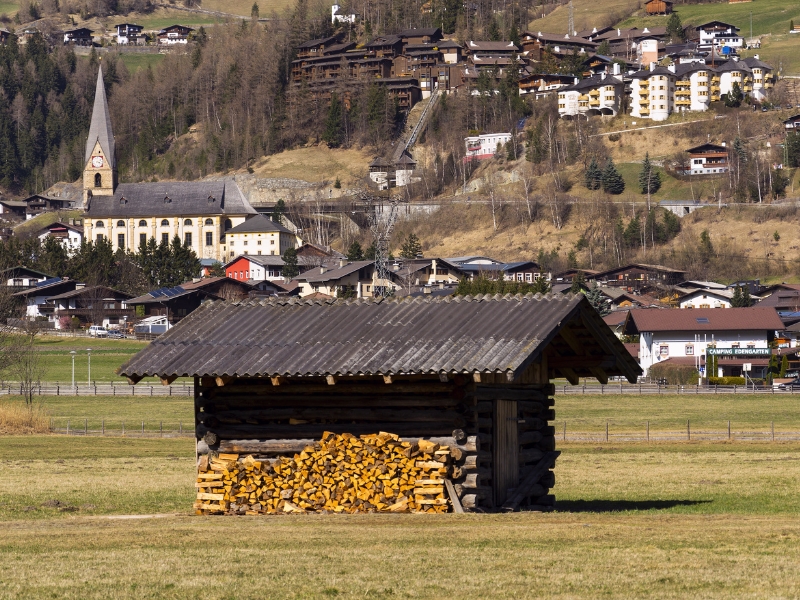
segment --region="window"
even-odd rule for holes
[[[120,227],[125,227],[125,222],[122,220],[118,220],[117,222],[117,226]]]
[[[94,179],[94,187],[98,188],[103,186],[102,185],[102,178],[100,173],[96,173]]]
[[[271,241],[271,245],[275,245],[275,240],[273,239],[269,240]]]
[[[660,345],[659,352],[660,356],[668,356],[669,354],[669,346],[667,345]]]
[[[183,226],[192,226],[192,222],[191,219],[185,219],[183,224],[185,225]]]
[[[213,226],[213,221],[211,218],[207,218],[206,220],[205,218],[205,225],[208,226]]]
[[[243,245],[246,246],[248,245],[248,241],[246,240],[244,240]]]
[[[147,241],[147,237],[146,234],[142,233],[140,233],[139,238],[139,242],[140,246],[142,246],[146,245]]]
[[[524,274],[522,273],[518,273],[517,272],[516,277],[518,281],[523,281]]]
[[[140,220],[138,223],[139,226],[142,227],[146,227],[147,225],[147,224],[146,220]]]
[[[213,233],[211,232],[206,232],[205,237],[205,245],[208,246],[212,246],[213,244]]]
[[[184,235],[184,245],[189,246],[193,245],[192,244],[192,233],[190,232],[185,232]]]
[[[530,273],[526,273],[525,276],[525,281],[529,283],[533,282],[532,281],[532,274]]]
[[[118,240],[117,244],[119,248],[124,248],[125,246],[125,235],[123,234],[118,234]]]
[[[258,240],[257,243],[257,245],[261,245],[262,241],[260,240]]]
[[[161,238],[161,243],[164,244],[168,244],[169,242],[169,234],[167,233],[162,233]]]
[[[260,255],[261,255],[261,250],[258,250],[257,254]]]
[[[160,224],[162,226],[169,226],[169,221],[166,219],[162,219],[162,220]]]
[[[95,223],[95,227],[98,228],[104,228],[104,222],[102,221],[98,221]]]
[[[103,240],[103,234],[97,234],[96,239],[96,243],[100,244]]]
[[[224,231],[227,231],[232,228],[232,223],[230,219],[226,219],[224,223]]]
[[[685,347],[685,355],[688,356],[693,356],[694,354],[694,346],[691,344],[687,344]]]
[[[235,241],[236,240],[231,240],[230,242],[230,246],[233,246]]]

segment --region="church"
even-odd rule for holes
[[[86,145],[83,180],[84,239],[96,241],[104,238],[111,242],[114,251],[121,248],[135,253],[141,244],[154,237],[158,244],[162,241],[171,242],[175,235],[194,250],[198,257],[226,262],[226,232],[257,214],[234,181],[224,179],[212,181],[178,182],[118,183],[114,138],[101,67],[98,76],[89,134]]]

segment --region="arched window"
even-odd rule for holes
[[[169,221],[167,219],[163,219],[161,222],[161,226],[169,226]]]
[[[95,227],[100,228],[104,228],[104,222],[102,221],[98,221],[95,223]]]
[[[94,186],[97,187],[102,187],[102,178],[100,173],[96,173],[94,179]]]
[[[185,225],[183,226],[192,226],[192,220],[190,219],[185,219],[183,224]]]
[[[146,227],[147,225],[147,224],[146,220],[140,220],[138,224],[141,227]]]
[[[117,222],[117,226],[120,227],[125,227],[125,222],[122,220],[118,220]]]
[[[230,219],[226,219],[224,223],[224,231],[227,231],[232,228],[232,223]]]
[[[205,225],[208,226],[213,226],[213,221],[211,218],[207,218],[205,221]]]

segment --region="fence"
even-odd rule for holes
[[[596,394],[602,395],[627,394],[645,395],[656,394],[676,394],[680,395],[701,394],[793,394],[794,390],[790,387],[784,390],[772,386],[762,387],[757,387],[751,384],[745,385],[710,385],[706,386],[694,385],[630,384],[615,383],[602,385],[593,384],[575,385],[555,385],[555,395],[573,395]]]
[[[194,437],[194,431],[191,423],[157,421],[153,422],[132,419],[128,420],[112,419],[61,418],[50,418],[50,426],[51,432],[60,434],[90,436],[104,436],[150,438],[161,438]]]
[[[643,421],[637,431],[631,424],[615,426],[610,420],[605,421],[605,429],[600,423],[600,431],[586,431],[587,425],[583,421],[582,430],[572,431],[568,421],[555,421],[554,426],[557,439],[562,441],[585,442],[645,442],[668,441],[770,441],[775,442],[800,441],[800,431],[776,430],[774,422],[764,423],[762,430],[750,424],[745,427],[736,428],[732,421],[720,421],[720,427],[716,428],[706,423],[699,427],[687,418],[685,426],[680,429],[656,429],[657,421]]]
[[[44,383],[35,387],[33,396],[94,396],[98,395],[111,396],[193,396],[193,384],[185,383],[179,384],[175,383],[167,386],[157,385],[144,385],[140,384],[135,386],[126,384],[117,385],[112,383],[104,384],[78,385],[74,386],[55,383]],[[23,395],[23,385],[18,383],[8,383],[0,387],[0,395]]]

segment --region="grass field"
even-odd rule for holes
[[[8,16],[13,16],[19,9],[19,2],[11,0],[13,1],[0,1],[0,15],[5,14]]]
[[[3,476],[0,480],[0,555],[4,563],[0,584],[1,597],[120,598],[164,597],[281,598],[600,598],[729,598],[796,597],[800,589],[800,446],[784,444],[563,445],[557,469],[558,512],[546,514],[412,516],[408,515],[316,516],[259,518],[191,517],[193,454],[191,440],[134,440],[32,436],[0,438]]]
[[[217,11],[246,16],[250,17],[254,1],[249,0],[202,0],[202,9]],[[287,9],[291,9],[294,5],[294,0],[257,0],[260,18],[270,17],[273,12],[282,15]]]
[[[45,371],[42,381],[70,384],[72,375],[72,358],[71,351],[76,351],[75,362],[75,380],[82,385],[87,383],[89,361],[87,349],[91,347],[91,381],[104,382],[123,382],[127,381],[115,374],[115,370],[137,352],[146,346],[148,342],[141,342],[133,340],[115,340],[109,339],[47,336],[43,335],[37,339],[37,349],[42,354]]]
[[[140,54],[120,53],[120,59],[125,65],[129,72],[134,73],[149,66],[154,67],[163,61],[165,55],[159,54]]]

